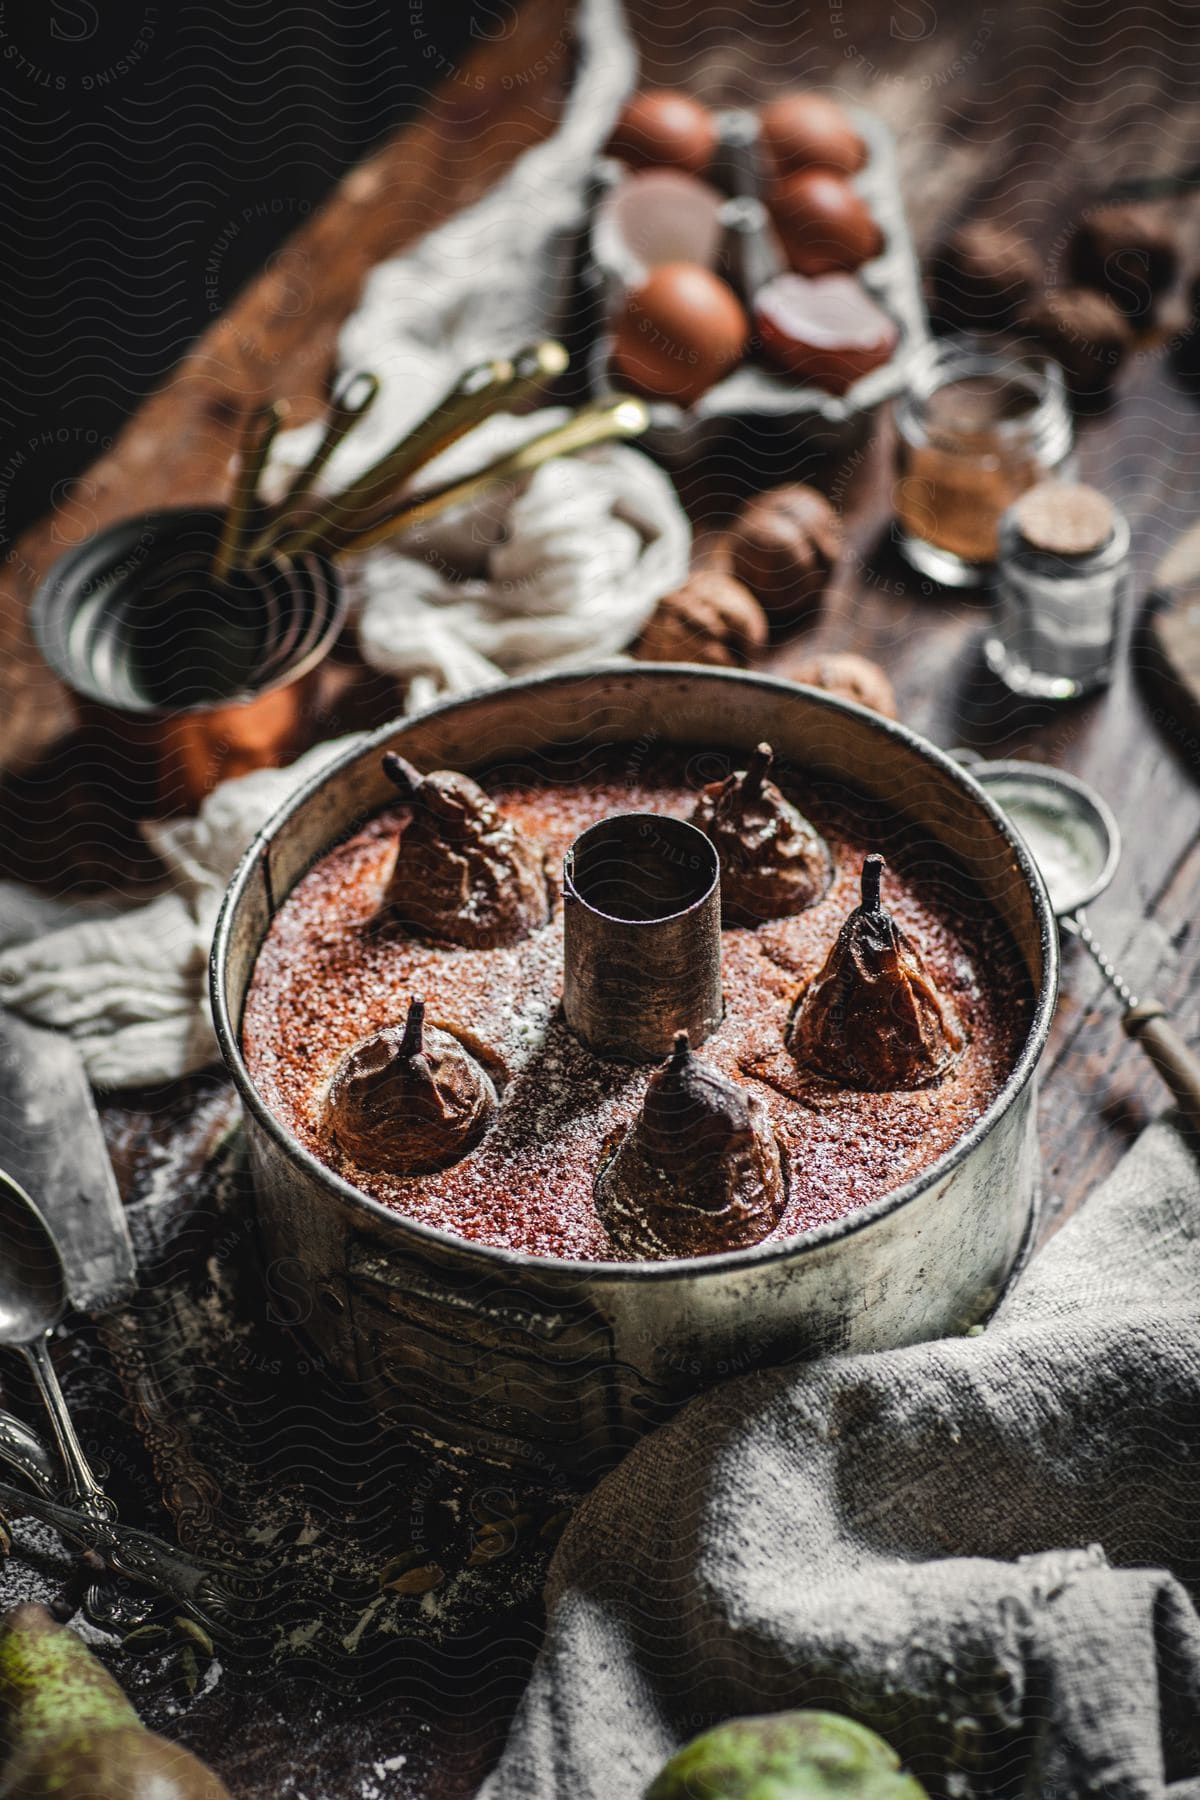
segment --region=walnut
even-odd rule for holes
[[[593,1189],[597,1211],[614,1242],[629,1255],[652,1259],[711,1254],[756,1244],[774,1228],[786,1205],[786,1188],[777,1145],[762,1100],[702,1063],[690,1050],[687,1032],[679,1033],[672,1056],[651,1075],[638,1117],[598,1172]]]
[[[740,582],[717,570],[695,572],[681,587],[662,597],[632,648],[632,655],[639,660],[690,663],[723,666],[745,665],[766,646],[768,635],[767,617],[751,592]]]
[[[810,621],[819,610],[833,568],[841,551],[841,521],[829,501],[811,486],[792,484],[768,491],[748,503],[737,516],[725,540],[724,553],[731,573],[755,595],[765,609],[773,631],[782,631]]]
[[[754,927],[772,918],[790,916],[814,904],[826,892],[832,877],[832,859],[827,845],[807,818],[783,794],[768,777],[773,755],[769,744],[759,744],[747,767],[701,790],[691,821],[710,838],[718,852],[721,868],[722,915],[725,923]]]
[[[1024,323],[1062,368],[1070,391],[1078,399],[1099,399],[1106,396],[1133,342],[1133,328],[1106,296],[1081,286],[1051,290],[1026,314]]]
[[[807,656],[785,665],[782,672],[792,681],[812,686],[870,708],[890,720],[898,717],[896,698],[890,681],[879,665],[853,652],[835,652],[821,655]]]
[[[1037,253],[1018,231],[986,220],[965,223],[940,245],[930,264],[932,307],[937,316],[958,329],[970,333],[1001,329],[1011,325],[1033,299],[1041,284],[1041,268]]]
[[[497,1109],[496,1090],[488,1073],[451,1033],[425,1024],[423,1001],[413,998],[404,1025],[382,1028],[351,1048],[337,1065],[324,1108],[323,1133],[328,1141],[364,1169],[405,1176],[432,1173],[457,1160],[481,1138]]]
[[[1179,372],[1188,377],[1189,392],[1194,392],[1194,377],[1200,366],[1200,276],[1196,276],[1188,285],[1188,316],[1187,323],[1179,337],[1175,341],[1173,353]]]
[[[882,856],[872,855],[863,864],[861,904],[846,919],[823,967],[805,991],[787,1032],[787,1046],[798,1062],[828,1080],[872,1093],[928,1086],[947,1072],[963,1047],[964,1033],[952,1007],[938,992],[925,969],[919,952],[881,903]]]
[[[1079,284],[1105,293],[1121,313],[1132,320],[1145,321],[1152,316],[1158,296],[1173,283],[1179,269],[1179,247],[1176,231],[1157,208],[1144,204],[1100,206],[1084,215],[1072,238],[1068,254],[1072,275]]]
[[[540,854],[501,814],[482,788],[464,774],[441,770],[425,776],[400,756],[389,752],[383,759],[384,771],[411,807],[412,818],[402,829],[396,864],[381,911],[382,920],[399,922],[420,934],[474,949],[515,943],[549,921],[550,907],[545,869]]]

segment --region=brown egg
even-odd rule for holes
[[[760,108],[761,141],[776,174],[783,177],[803,168],[822,166],[850,175],[862,167],[867,157],[866,146],[843,107],[830,97],[816,92],[796,91],[784,94]]]
[[[842,394],[865,374],[889,360],[899,340],[897,326],[854,277],[842,273],[812,278],[784,273],[765,285],[754,299],[755,322],[763,353],[773,364],[798,380],[811,382],[830,393]]]
[[[635,94],[627,104],[616,125],[608,146],[610,153],[636,168],[655,166],[671,167],[696,174],[702,173],[711,163],[716,144],[716,126],[710,110],[688,95],[671,90],[654,89]]]
[[[790,265],[799,273],[810,276],[840,271],[851,271],[879,253],[883,246],[883,234],[862,198],[844,176],[825,168],[811,168],[787,177],[772,186],[767,201],[781,235]]]
[[[640,393],[689,405],[740,361],[748,344],[749,324],[745,311],[727,284],[704,268],[687,262],[660,265],[644,284],[629,294],[614,328],[611,361],[618,375]]]

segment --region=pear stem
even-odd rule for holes
[[[669,1066],[677,1071],[685,1068],[691,1056],[689,1035],[687,1031],[681,1031],[676,1034],[673,1049],[669,1062]]]
[[[771,746],[765,742],[759,744],[750,759],[741,785],[743,798],[755,798],[759,793],[770,769],[773,759],[773,752]]]
[[[413,997],[410,1002],[403,1036],[400,1047],[401,1054],[411,1059],[420,1054],[422,1047],[425,1010],[425,1003],[423,999]]]
[[[383,772],[405,799],[411,801],[415,799],[422,785],[424,779],[415,766],[396,753],[390,752],[384,754],[382,761]]]
[[[882,912],[881,893],[881,881],[885,864],[882,856],[874,852],[866,858],[862,867],[861,884],[861,906],[864,911],[873,914]]]

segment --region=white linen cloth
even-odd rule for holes
[[[196,819],[143,825],[143,833],[168,870],[171,889],[147,903],[119,913],[87,914],[63,925],[61,904],[34,900],[17,888],[0,890],[0,1001],[35,1023],[67,1031],[76,1042],[93,1086],[118,1090],[177,1078],[216,1060],[217,1050],[208,1002],[208,952],[222,896],[243,850],[285,799],[352,740],[344,738],[320,744],[287,769],[265,769],[222,783],[205,801]],[[30,930],[50,931],[27,942],[12,941]]]
[[[669,481],[649,459],[623,445],[605,445],[577,457],[549,461],[516,488],[508,483],[401,540],[414,554],[370,554],[350,567],[359,608],[358,643],[366,662],[408,684],[409,707],[523,674],[609,658],[625,649],[661,596],[686,579],[692,532]],[[525,418],[497,417],[437,460],[436,479],[452,479],[570,416],[555,408]]]
[[[872,1353],[833,1355],[732,1380],[699,1398],[633,1449],[573,1516],[547,1578],[547,1630],[502,1758],[479,1800],[641,1800],[660,1765],[694,1735],[730,1717],[814,1706],[847,1714],[883,1734],[936,1800],[1198,1800],[1200,1770],[1200,1166],[1188,1142],[1164,1119],[1151,1127],[1098,1191],[1038,1255],[983,1331]]]

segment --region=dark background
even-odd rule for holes
[[[47,508],[61,483],[96,458],[144,394],[161,381],[186,348],[353,164],[420,106],[422,97],[473,42],[511,28],[508,0],[230,0],[0,0],[0,114],[6,172],[0,205],[6,264],[0,287],[0,460],[6,490],[0,549]]]

